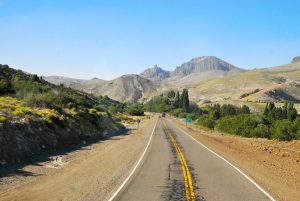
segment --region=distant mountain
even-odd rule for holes
[[[177,67],[171,75],[173,77],[182,77],[187,76],[191,74],[207,72],[212,71],[221,71],[225,73],[232,72],[241,72],[245,71],[224,61],[216,57],[212,56],[204,56],[202,57],[198,57],[193,59],[188,62],[184,63],[180,66]]]
[[[277,67],[258,69],[250,70],[242,73],[229,75],[208,80],[204,80],[188,85],[190,98],[197,102],[213,101],[211,102],[241,101],[246,103],[257,102],[255,103],[270,101],[283,101],[287,100],[296,102],[300,102],[300,63],[291,64]],[[175,85],[171,85],[166,89],[171,89]]]
[[[206,56],[195,58],[187,62],[176,68],[173,72],[164,70],[156,65],[153,67],[147,69],[139,75],[125,75],[111,81],[107,81],[96,78],[89,80],[81,80],[56,76],[45,77],[45,80],[55,84],[63,84],[82,91],[96,95],[107,95],[111,98],[123,102],[133,102],[146,100],[153,94],[158,93],[162,90],[167,90],[171,87],[179,88],[183,88],[190,84],[213,78],[221,77],[245,71],[232,65],[222,60],[212,56]]]
[[[92,93],[95,95],[106,95],[115,100],[125,102],[135,102],[140,101],[144,99],[146,94],[150,94],[156,90],[156,84],[152,82],[152,81],[138,75],[124,75],[120,77],[110,81],[97,80],[93,80],[87,81],[75,87],[76,89],[81,90],[85,92]]]
[[[142,74],[141,72],[141,76],[155,82],[159,82],[166,79],[170,77],[170,71],[168,71],[164,70],[156,65],[154,67],[146,69]]]
[[[300,62],[300,56],[295,57],[293,58],[291,63],[296,63]]]
[[[67,87],[74,87],[84,82],[86,80],[81,79],[77,79],[71,78],[60,76],[42,76],[43,79],[53,84],[59,85],[62,84]]]

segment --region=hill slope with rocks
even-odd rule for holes
[[[111,104],[117,104],[116,102],[107,98],[102,100],[86,93],[69,88],[64,87],[51,84],[35,75],[28,74],[21,71],[13,69],[6,65],[0,65],[0,165],[16,162],[47,150],[62,149],[72,145],[82,144],[82,140],[87,141],[93,139],[103,138],[107,135],[121,130],[122,126],[115,122],[110,116],[107,109]]]

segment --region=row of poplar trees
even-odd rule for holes
[[[180,95],[180,92],[178,91],[175,93],[174,91],[170,91],[168,95],[168,97],[174,99],[173,103],[173,107],[176,109],[180,109],[179,108],[183,109],[184,112],[188,112],[189,110],[189,103],[190,105],[188,91],[187,89],[183,89],[182,93]]]

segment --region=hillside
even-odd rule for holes
[[[100,99],[88,94],[68,88],[51,84],[35,75],[28,74],[21,71],[10,68],[6,65],[0,65],[0,161],[2,165],[8,163],[19,161],[46,150],[60,149],[73,145],[80,144],[84,141],[105,137],[108,133],[115,132],[121,129],[121,125],[114,122],[107,110],[109,105],[117,103],[107,98]]]
[[[251,70],[243,73],[215,79],[211,79],[206,81],[201,81],[195,84],[188,86],[192,98],[197,101],[203,101],[207,100],[212,101],[237,100],[245,101],[262,102],[273,100],[274,101],[282,101],[287,100],[299,102],[300,98],[300,87],[299,83],[300,79],[300,64],[292,64],[284,66],[269,68]]]

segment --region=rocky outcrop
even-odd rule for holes
[[[260,91],[262,90],[260,89],[256,89],[250,92],[246,93],[245,93],[241,95],[240,95],[239,99],[241,99],[247,97],[251,95],[259,92]]]
[[[155,82],[159,82],[164,80],[170,77],[170,71],[168,71],[164,70],[156,65],[152,68],[150,68],[146,69],[142,74],[141,72],[141,76]]]

